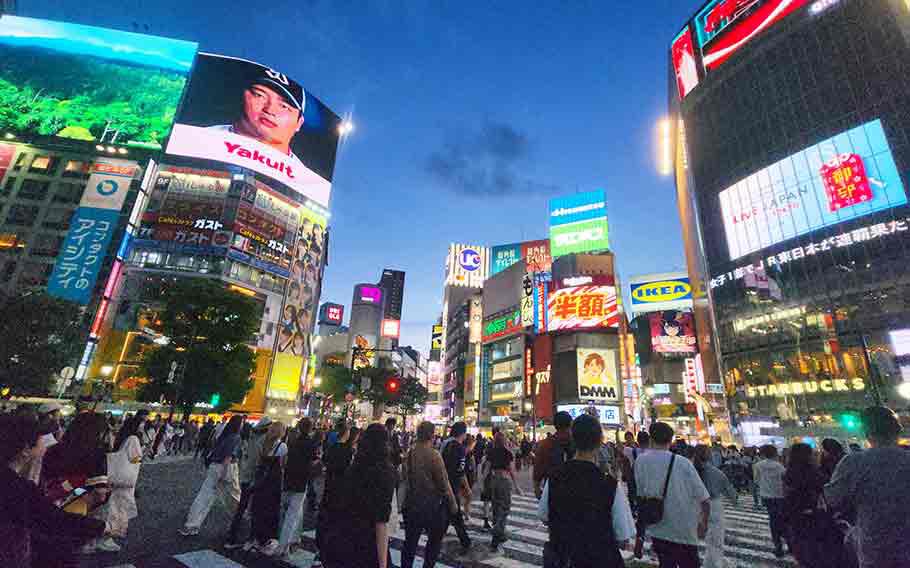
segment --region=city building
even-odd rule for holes
[[[764,1],[731,14],[725,1],[706,2],[672,41],[669,71],[670,117],[664,129],[673,163],[698,339],[707,384],[724,382],[733,420],[744,430],[754,424],[765,424],[765,433],[788,433],[774,426],[835,427],[838,414],[879,400],[905,409],[908,374],[901,369],[910,321],[908,264],[908,199],[910,82],[904,69],[910,53],[910,15],[905,1]]]
[[[179,279],[200,278],[220,281],[227,290],[255,299],[261,309],[261,327],[248,346],[257,353],[254,386],[237,410],[296,415],[298,395],[309,388],[313,333],[326,261],[328,210],[340,122],[339,117],[296,82],[270,67],[232,57],[197,52],[197,43],[67,23],[5,16],[0,21],[1,79],[36,102],[35,107],[2,116],[34,115],[30,121],[0,119],[0,285],[8,294],[35,287],[87,307],[92,327],[76,377],[103,387],[115,400],[132,400],[143,379],[139,366],[144,352],[168,341],[160,329],[161,293]],[[252,91],[285,104],[294,121],[309,126],[263,142],[249,127],[251,110],[236,103]],[[66,70],[79,80],[40,75],[36,69]]]

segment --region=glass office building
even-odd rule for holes
[[[670,105],[674,128],[676,179],[690,272],[695,285],[710,301],[713,337],[700,339],[715,349],[734,414],[792,419],[833,415],[880,399],[897,408],[906,408],[908,401],[900,396],[910,345],[910,212],[907,195],[910,170],[910,4],[898,0],[757,0],[736,2],[715,0],[704,5],[671,42]]]

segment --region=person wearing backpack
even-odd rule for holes
[[[575,452],[571,435],[572,417],[568,412],[560,411],[555,414],[553,424],[556,430],[556,435],[541,441],[535,456],[533,471],[533,480],[535,496],[540,500],[543,485],[550,473],[573,457]]]
[[[710,495],[691,461],[668,451],[675,432],[667,423],[655,422],[650,427],[651,449],[646,453],[639,454],[634,465],[634,470],[637,489],[639,522],[646,526],[647,535],[652,538],[652,549],[658,556],[661,568],[696,568],[700,566],[698,547],[699,539],[705,537],[710,509]]]
[[[619,568],[625,565],[620,550],[636,533],[626,494],[614,477],[603,475],[597,465],[597,455],[602,443],[603,431],[596,418],[583,413],[572,423],[571,432],[576,452],[573,459],[553,469],[544,485],[538,507],[538,517],[549,527],[549,540],[544,550],[544,567],[549,568]]]

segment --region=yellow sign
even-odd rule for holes
[[[668,302],[685,299],[690,299],[692,290],[690,285],[687,281],[681,280],[664,280],[662,281],[650,282],[638,285],[633,284],[631,294],[634,302],[651,303]]]
[[[850,379],[841,379],[784,383],[746,387],[746,393],[749,398],[754,398],[795,395],[839,392],[862,391],[866,389],[864,379],[857,377]]]

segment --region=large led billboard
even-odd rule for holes
[[[594,286],[565,287],[550,293],[547,302],[547,331],[554,331],[605,328],[617,328],[619,324],[619,306],[615,287],[611,286]]]
[[[619,402],[621,398],[615,351],[607,349],[585,349],[579,348],[576,352],[578,387],[578,395],[580,400],[593,400],[603,402]]]
[[[490,248],[490,278],[522,260],[526,262],[526,269],[527,273],[538,272],[547,272],[551,270],[552,260],[550,253],[550,240],[537,240],[496,246]]]
[[[672,310],[648,314],[649,319],[652,351],[659,353],[693,353],[697,351],[693,317],[691,313]]]
[[[690,31],[688,24],[677,36],[673,41],[671,47],[671,58],[675,73],[679,98],[683,99],[697,86],[699,81],[697,64],[691,31]]]
[[[605,194],[602,189],[549,200],[550,240],[550,253],[553,258],[569,254],[591,252],[609,249]]]
[[[703,63],[708,70],[716,69],[738,50],[781,20],[800,8],[808,4],[811,0],[714,0],[706,5],[696,16],[694,20],[698,43],[702,50]]]
[[[907,203],[907,197],[880,120],[875,120],[824,140],[777,162],[747,177],[719,193],[722,218],[731,260],[815,230]]]
[[[339,117],[297,83],[282,73],[254,62],[211,54],[199,54],[184,101],[178,114],[167,148],[169,154],[220,161],[250,169],[279,182],[321,206],[328,207],[338,139]]]
[[[0,130],[19,134],[25,137],[59,137],[90,142],[160,148],[169,133],[197,48],[196,43],[88,26],[4,15],[0,19]]]

